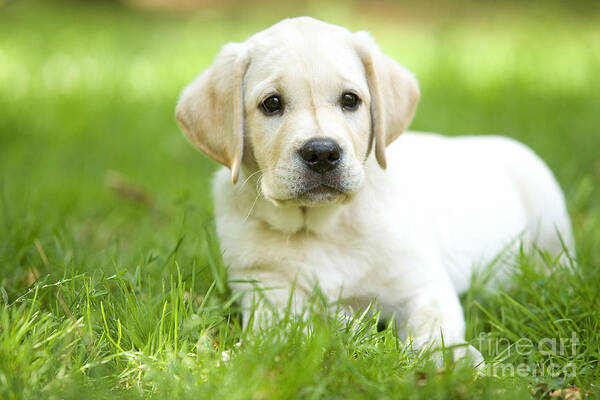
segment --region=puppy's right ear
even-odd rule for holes
[[[233,184],[237,181],[241,161],[243,156],[244,124],[243,81],[250,60],[249,53],[244,44],[230,43],[223,47],[212,65],[202,73],[182,91],[176,107],[176,118],[181,129],[189,141],[197,148],[218,162],[231,169]]]

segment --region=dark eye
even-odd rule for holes
[[[283,108],[283,104],[281,98],[275,95],[269,97],[262,102],[261,105],[262,110],[265,115],[272,115],[281,112]]]
[[[344,93],[341,98],[341,103],[342,107],[346,110],[352,111],[357,109],[358,105],[360,104],[360,100],[358,96],[352,93]]]

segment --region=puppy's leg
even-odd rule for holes
[[[441,347],[442,343],[445,347],[456,346],[453,351],[454,359],[468,358],[476,366],[483,367],[483,358],[480,352],[472,346],[465,343],[465,323],[462,308],[456,293],[449,282],[435,282],[420,288],[415,292],[413,297],[409,302],[405,311],[407,316],[406,331],[414,346],[420,349],[431,346],[434,348]],[[441,354],[436,352],[438,364],[442,362]]]

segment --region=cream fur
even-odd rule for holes
[[[247,42],[226,47],[212,66],[184,91],[177,107],[177,118],[190,141],[209,155],[235,171],[236,144],[244,143],[239,182],[232,186],[230,170],[222,168],[215,176],[213,189],[218,236],[234,290],[244,292],[243,303],[248,307],[257,299],[251,287],[269,288],[263,293],[274,305],[286,305],[294,284],[293,307],[300,307],[316,284],[332,301],[340,297],[352,304],[364,306],[376,298],[386,314],[395,315],[403,334],[420,347],[441,342],[440,329],[447,345],[464,343],[465,324],[458,294],[468,288],[472,272],[491,262],[505,247],[534,244],[557,255],[561,252],[559,232],[572,252],[573,242],[570,223],[561,189],[549,169],[530,149],[511,139],[499,137],[469,137],[449,138],[433,134],[402,133],[410,122],[420,94],[413,75],[384,54],[365,33],[352,34],[345,29],[306,17],[283,21],[251,37]],[[340,192],[303,195],[307,173],[296,151],[308,139],[325,136],[338,142],[344,152],[338,180]],[[275,93],[285,99],[282,115],[266,116],[260,110],[261,101]],[[342,93],[351,90],[363,100],[357,111],[343,111],[338,102]],[[235,129],[236,114],[232,104],[243,100],[245,125]],[[245,66],[242,75],[222,73],[230,68],[241,63]],[[259,303],[258,325],[267,314],[263,305]],[[467,349],[476,362],[482,358],[474,348]],[[199,120],[208,112],[215,113],[208,122]]]

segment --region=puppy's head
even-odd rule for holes
[[[187,138],[202,151],[232,170],[232,181],[236,183],[241,165],[249,172],[261,176],[260,187],[263,196],[277,205],[296,204],[307,206],[348,201],[363,185],[365,162],[374,144],[376,160],[383,169],[386,165],[385,147],[399,136],[411,121],[419,96],[418,84],[411,73],[382,53],[366,32],[353,34],[341,27],[303,17],[283,21],[253,36],[243,43],[230,43],[223,48],[212,65],[183,90],[176,109],[176,117]]]

